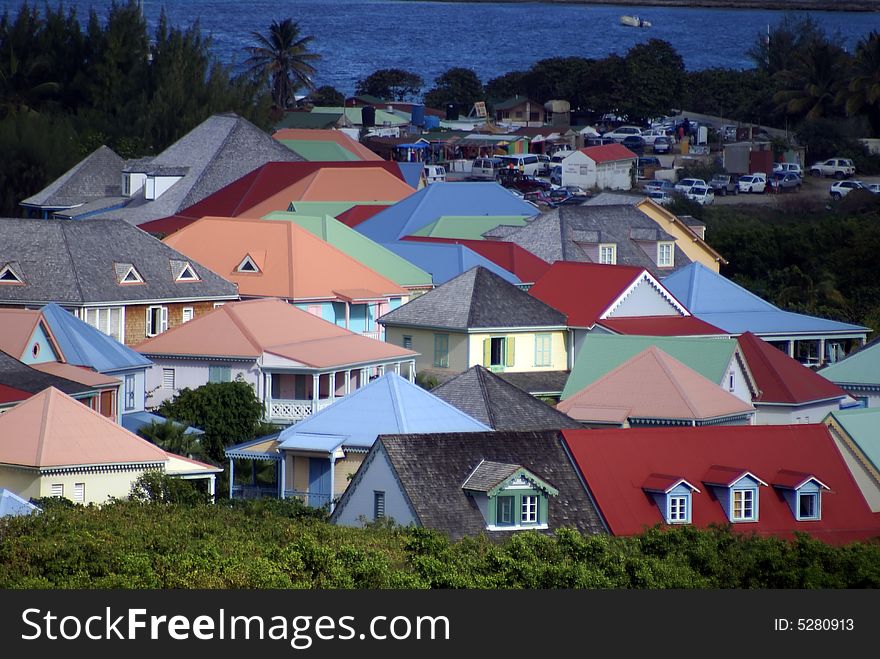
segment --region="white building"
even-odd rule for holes
[[[610,144],[579,149],[564,159],[561,164],[562,170],[561,182],[563,186],[578,186],[586,189],[590,188],[620,190],[632,190],[637,160],[637,155],[620,144]]]

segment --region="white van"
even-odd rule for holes
[[[532,176],[539,176],[543,173],[545,165],[536,154],[516,154],[507,156],[500,156],[501,164],[502,167],[518,169],[522,173]]]
[[[474,160],[470,172],[470,178],[474,180],[485,180],[492,181],[496,180],[499,171],[502,165],[499,157],[479,157]]]
[[[426,183],[445,182],[446,180],[446,171],[444,166],[440,165],[426,165],[424,168],[424,174],[426,179]]]

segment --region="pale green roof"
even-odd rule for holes
[[[585,337],[561,397],[565,399],[591,384],[624,362],[650,347],[655,346],[711,381],[721,383],[727,371],[728,366],[738,345],[736,339],[639,336],[626,336],[591,333]]]
[[[868,408],[866,409],[842,410],[835,411],[830,414],[839,424],[877,470],[880,470],[880,433],[876,432],[880,422],[880,408]]]
[[[843,360],[820,370],[818,373],[827,379],[837,384],[855,384],[880,386],[880,341],[873,341],[860,350],[852,354]]]
[[[318,216],[329,215],[334,218],[357,205],[391,206],[394,202],[335,201],[292,201],[287,209],[288,211],[313,216]]]
[[[385,125],[386,123],[391,126],[398,126],[407,124],[410,120],[410,115],[400,111],[390,112],[376,108],[375,111],[375,126],[380,127]],[[338,113],[344,113],[347,119],[353,124],[358,125],[362,125],[362,108],[358,107],[320,107],[316,106],[312,110],[313,113],[329,114]]]
[[[353,258],[403,287],[424,286],[432,286],[432,276],[427,272],[417,267],[408,261],[328,215],[318,217],[286,212],[274,212],[267,215],[262,219],[294,222]]]
[[[278,140],[283,144],[309,162],[360,161],[359,157],[341,146],[337,143],[332,141],[304,140]]]
[[[527,222],[526,216],[442,216],[417,231],[411,235],[428,237],[470,239],[482,240],[484,233],[501,225],[524,226]]]

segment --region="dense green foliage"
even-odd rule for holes
[[[308,51],[314,36],[301,36],[298,23],[289,18],[281,21],[273,21],[266,36],[256,31],[251,35],[256,45],[246,48],[249,55],[246,63],[252,76],[267,81],[275,108],[285,109],[295,106],[295,92],[304,87],[310,90],[315,88],[313,77],[316,72],[313,63],[320,59],[320,55]]]
[[[454,103],[466,111],[476,102],[484,100],[484,92],[482,83],[476,73],[472,69],[458,67],[446,71],[435,79],[435,86],[424,95],[424,102],[428,107],[437,108],[443,108],[449,103]]]
[[[181,504],[190,505],[211,503],[206,488],[201,488],[199,481],[187,480],[172,476],[160,471],[149,471],[140,476],[132,485],[129,498],[133,501],[143,503],[168,504]]]
[[[377,70],[365,78],[358,80],[356,84],[356,95],[370,95],[384,100],[399,101],[411,100],[418,96],[424,83],[423,77],[415,73],[395,68]]]
[[[435,531],[379,525],[363,529],[334,527],[323,520],[324,514],[289,500],[194,506],[117,502],[103,507],[47,506],[41,515],[0,520],[0,588],[855,588],[880,587],[880,547],[877,543],[832,547],[804,536],[790,541],[732,534],[728,529],[653,529],[638,537],[583,536],[571,530],[562,530],[552,537],[529,532],[515,535],[500,545],[481,537],[453,543]]]

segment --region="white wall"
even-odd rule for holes
[[[336,512],[335,524],[347,526],[363,526],[361,517],[369,522],[373,521],[374,507],[374,491],[385,491],[385,515],[400,525],[417,524],[385,454],[381,447],[373,455],[369,462],[362,465],[355,482],[349,486],[348,498],[343,508],[338,508]]]
[[[147,371],[146,384],[146,390],[149,396],[146,402],[146,407],[151,410],[165,400],[172,398],[175,393],[184,388],[196,388],[208,383],[209,375],[209,365],[230,366],[232,381],[240,374],[245,381],[252,385],[258,393],[262,391],[259,381],[261,376],[259,369],[255,362],[247,365],[240,363],[229,363],[167,359],[158,357],[150,357],[155,364]],[[175,372],[175,390],[162,389],[164,368],[173,368]]]
[[[820,423],[829,412],[839,409],[839,401],[800,406],[766,405],[754,403],[757,410],[756,425],[776,425],[806,423]]]
[[[561,164],[562,172],[562,185],[566,186],[571,185],[587,188],[595,187],[597,183],[596,169],[594,161],[588,158],[581,151],[576,151],[564,159]]]
[[[607,317],[614,318],[649,316],[680,316],[680,312],[647,281],[642,279],[613,312]]]
[[[634,162],[633,160],[627,160],[602,163],[596,165],[596,177],[597,185],[600,189],[623,190],[630,190],[632,187],[632,179],[631,172]]]

